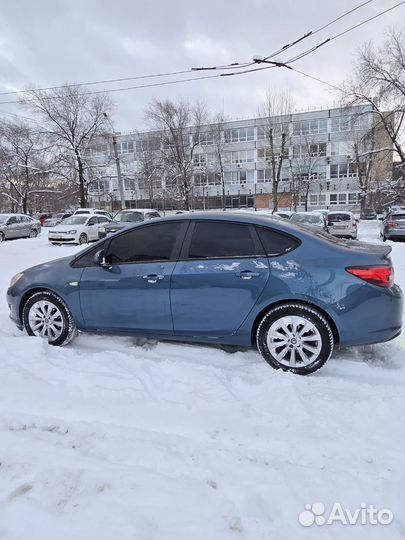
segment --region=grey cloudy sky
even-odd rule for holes
[[[224,64],[235,61],[249,61],[255,53],[265,56],[308,31],[313,30],[360,4],[363,0],[277,0],[208,0],[195,2],[182,0],[81,0],[17,0],[2,3],[0,15],[0,92],[20,89],[30,85],[38,87],[125,77],[186,69],[194,66]],[[115,124],[117,130],[127,131],[145,128],[144,111],[151,98],[198,99],[205,101],[212,113],[222,111],[231,118],[254,116],[267,89],[288,89],[293,98],[296,110],[331,106],[337,96],[328,87],[282,68],[278,68],[242,76],[189,82],[178,85],[113,93],[116,104]],[[405,10],[403,5],[322,48],[294,64],[296,68],[337,85],[350,74],[356,50],[364,41],[373,40],[378,44],[383,40],[384,27],[404,24]],[[375,0],[354,13],[291,49],[281,58],[286,59],[363,20],[395,4],[398,0]],[[27,114],[14,105],[0,105],[0,113]],[[149,81],[134,81],[129,83],[90,87],[98,90],[141,84]],[[9,100],[13,96],[0,96],[0,101]]]

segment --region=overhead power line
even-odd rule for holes
[[[34,90],[37,91],[47,91],[62,88],[69,88],[79,86],[90,86],[102,84],[109,84],[123,82],[127,82],[133,80],[140,80],[150,78],[154,78],[185,74],[198,70],[216,70],[239,69],[251,66],[254,62],[249,61],[245,62],[234,62],[230,64],[215,66],[207,68],[194,68],[170,72],[119,78],[76,83],[77,84],[68,84],[21,90],[17,90],[4,92],[0,92],[0,96],[24,94]],[[336,18],[313,31],[308,32],[302,36],[267,56],[265,60],[269,59],[282,52],[294,46],[308,37],[317,33],[364,6],[375,0],[367,0]]]
[[[322,42],[315,46],[302,52],[291,58],[285,61],[286,64],[289,64],[301,59],[328,43],[346,34],[367,23],[377,18],[398,7],[401,5],[405,4],[405,0],[402,1],[391,7],[386,9],[371,17],[331,37],[326,39]]]

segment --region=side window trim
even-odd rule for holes
[[[112,264],[113,266],[130,265],[144,264],[155,263],[159,263],[177,262],[179,259],[179,254],[181,250],[183,243],[187,233],[189,222],[184,220],[179,221],[170,221],[170,223],[181,223],[180,233],[178,234],[172,250],[169,259],[158,259],[143,261],[139,261],[123,262],[119,264]],[[123,236],[130,233],[132,231],[125,231],[119,234],[117,234],[107,240],[109,240],[106,244],[104,248],[105,257],[107,257],[110,249],[111,242],[119,236]],[[148,223],[144,225],[140,226],[140,228],[158,226],[164,222],[160,222],[158,223]]]
[[[179,258],[180,261],[197,260],[218,260],[237,259],[266,258],[267,256],[258,236],[258,234],[253,225],[229,220],[220,220],[216,221],[206,220],[190,220],[190,226],[183,244]],[[242,225],[248,227],[253,244],[255,253],[254,255],[248,255],[226,256],[199,258],[189,257],[189,252],[194,231],[197,223],[221,223]]]

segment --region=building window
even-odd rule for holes
[[[271,161],[272,155],[272,153],[271,148],[259,148],[257,151],[257,159],[260,161]],[[278,159],[281,154],[281,148],[279,147],[274,147],[274,156],[276,160]],[[290,147],[286,146],[284,148],[283,159],[289,159],[289,148]]]
[[[297,121],[293,123],[293,135],[303,135],[318,134],[322,134],[327,132],[327,119],[312,119],[314,120]]]
[[[357,204],[357,203],[360,199],[360,194],[353,192],[352,193],[348,193],[348,204],[351,205]]]
[[[332,117],[331,127],[331,131],[334,132],[345,132],[350,131],[351,127],[351,117],[349,116],[339,116],[335,117]]]
[[[239,185],[243,185],[247,183],[254,183],[254,170],[246,171],[240,171],[224,172],[224,180],[226,184]]]
[[[198,140],[197,144],[203,146],[209,145],[213,145],[214,143],[214,134],[211,132],[207,131],[203,131],[198,134]]]
[[[345,193],[342,193],[338,194],[338,200],[340,205],[343,205],[347,204],[347,194]]]
[[[225,155],[227,163],[238,164],[243,163],[254,162],[254,150],[245,150],[241,151],[236,151],[228,152],[226,156]]]
[[[204,167],[206,164],[206,155],[204,154],[195,154],[193,160],[195,166],[200,167]]]
[[[229,143],[232,142],[237,142],[254,141],[254,127],[249,127],[247,128],[229,129],[224,131],[225,142]]]
[[[129,154],[134,152],[134,142],[132,141],[122,141],[124,142],[117,143],[118,148],[118,152],[121,154]]]
[[[310,194],[309,200],[309,204],[312,206],[318,205],[318,195],[316,194]]]
[[[330,205],[337,205],[338,203],[338,198],[337,200],[338,195],[336,194],[330,194]]]
[[[257,170],[257,182],[259,183],[270,182],[272,181],[272,177],[271,170],[269,169],[260,169],[262,170]]]

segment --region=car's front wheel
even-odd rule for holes
[[[88,243],[88,238],[86,234],[85,233],[81,233],[83,234],[80,234],[79,239],[79,244],[83,244]]]
[[[281,369],[302,375],[310,374],[322,367],[331,356],[334,343],[333,333],[329,323],[322,314],[311,306],[297,303],[290,303],[277,306],[269,311],[262,320],[257,330],[257,346],[264,359],[275,369]]]
[[[30,336],[35,336],[47,339],[50,344],[58,346],[65,345],[76,335],[76,326],[72,316],[67,306],[64,301],[54,294],[48,291],[43,291],[34,294],[28,299],[24,306],[22,315],[24,327]]]

